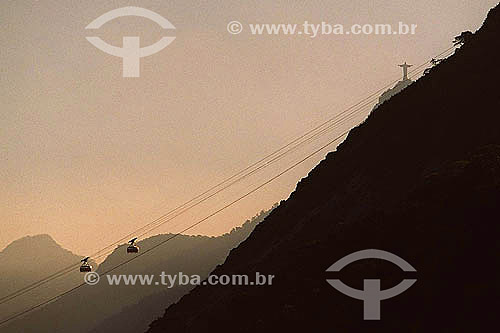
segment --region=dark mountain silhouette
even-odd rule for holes
[[[9,244],[4,250],[0,252],[0,298],[3,298],[50,275],[63,267],[67,267],[79,261],[82,257],[64,249],[58,244],[48,235],[37,235],[24,237]],[[0,311],[2,317],[11,315],[42,301],[51,296],[67,289],[81,281],[81,277],[78,271],[70,274],[63,280],[55,280],[45,285],[44,288],[39,288],[22,296],[0,306]]]
[[[179,300],[184,295],[193,287],[177,287],[165,291],[157,292],[141,299],[138,303],[125,307],[121,312],[108,318],[98,325],[92,331],[93,333],[106,332],[128,332],[133,333],[146,331],[150,322],[155,319],[161,316],[164,308]],[[201,251],[209,251],[200,258],[194,258],[196,265],[191,264],[189,268],[193,273],[189,274],[198,274],[204,277],[210,273],[214,268],[216,264],[222,264],[229,253],[229,250],[235,247],[251,233],[257,224],[267,217],[270,211],[262,211],[251,219],[246,221],[243,225],[232,230],[231,232],[216,238],[212,238],[213,242],[205,249],[200,247]],[[179,250],[179,258],[185,258],[186,253],[182,254]],[[182,270],[183,273],[188,274],[189,270]],[[213,247],[217,250],[215,252],[210,249]],[[214,254],[214,258],[207,257]],[[159,270],[152,267],[151,270]],[[200,262],[203,258],[204,262]]]
[[[160,316],[163,308],[173,303],[194,287],[190,285],[177,285],[171,289],[161,285],[119,285],[110,286],[105,276],[101,276],[100,282],[94,286],[86,285],[72,293],[18,320],[7,326],[2,328],[2,332],[89,332],[110,316],[115,316],[103,324],[110,323],[120,327],[120,331],[132,332],[128,327],[136,327],[144,332],[152,320]],[[186,275],[199,275],[204,278],[219,264],[223,263],[229,252],[249,235],[257,224],[261,222],[270,212],[263,211],[247,222],[224,235],[216,237],[179,235],[170,241],[138,259],[117,269],[112,274],[140,275],[154,275],[158,277],[162,272],[174,275],[180,272]],[[101,274],[132,257],[126,253],[126,244],[117,247],[99,266],[97,272]],[[137,243],[142,251],[146,251],[163,241],[172,237],[172,233],[150,237]],[[149,307],[156,307],[159,312],[155,314],[140,306],[149,302]],[[134,310],[134,317],[127,311],[120,315],[122,308],[131,306]],[[80,279],[69,287],[80,284],[83,280],[83,274],[78,273]],[[160,293],[163,297],[153,296]]]
[[[467,40],[462,47],[426,75],[375,109],[364,123],[351,131],[347,139],[300,182],[294,192],[257,227],[247,240],[231,252],[224,264],[215,270],[214,274],[274,274],[273,286],[200,286],[168,308],[163,318],[152,323],[149,332],[316,332],[321,331],[358,332],[489,332],[497,326],[499,283],[498,255],[500,251],[499,232],[500,200],[500,95],[497,81],[499,76],[500,7],[495,7],[489,14],[482,28]],[[417,279],[416,283],[402,294],[381,302],[381,321],[363,321],[363,301],[351,298],[337,291],[325,281],[334,274],[325,272],[330,265],[352,252],[371,248],[389,251],[408,261],[418,271],[409,275],[387,261],[363,260],[349,265],[336,276],[354,288],[363,289],[363,279],[381,279],[382,290],[394,286],[409,276]]]

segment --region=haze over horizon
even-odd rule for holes
[[[81,1],[43,0],[39,1],[5,1],[0,4],[0,23],[4,32],[0,40],[2,71],[0,87],[4,101],[0,116],[1,121],[0,210],[0,250],[13,241],[27,235],[48,234],[65,248],[79,254],[91,253],[145,224],[250,164],[400,76],[399,63],[421,64],[451,45],[453,37],[466,30],[475,31],[483,22],[488,10],[499,1],[472,2],[463,0],[426,1],[375,1],[368,4],[362,0],[304,3],[299,1],[249,2],[232,5],[226,1],[167,3],[163,1]],[[168,18],[176,27],[176,40],[162,52],[141,60],[141,78],[122,79],[121,59],[102,53],[84,39],[90,33],[83,28],[104,12],[127,5],[134,5],[150,9]],[[319,36],[313,39],[307,37],[230,35],[225,26],[232,19],[247,23],[322,23],[398,23],[419,24],[415,36]],[[325,151],[296,170],[190,232],[194,234],[220,235],[289,195],[298,181],[325,155]],[[177,232],[255,186],[305,154],[301,151],[154,232],[159,233]],[[163,32],[156,24],[142,18],[121,18],[107,23],[97,34],[112,45],[121,45],[122,36],[140,35],[142,46],[158,41]]]

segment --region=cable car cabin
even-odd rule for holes
[[[81,265],[80,268],[80,272],[91,272],[92,270],[92,266],[88,264],[84,263],[86,264]]]
[[[127,247],[127,253],[138,253],[139,251],[139,247],[134,245],[131,245]]]
[[[139,247],[135,245],[136,242],[138,238],[134,238],[127,243],[131,244],[127,247],[127,253],[138,253],[139,251]]]

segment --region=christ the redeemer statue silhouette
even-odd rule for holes
[[[403,68],[403,79],[404,81],[408,80],[408,68],[412,67],[414,65],[410,65],[405,62],[404,64],[398,66]]]

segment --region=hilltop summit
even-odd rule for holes
[[[383,103],[387,101],[394,96],[402,91],[414,82],[415,81],[413,81],[409,79],[404,79],[400,81],[394,86],[394,87],[387,90],[379,97],[379,102],[375,105],[374,109],[378,107]]]

